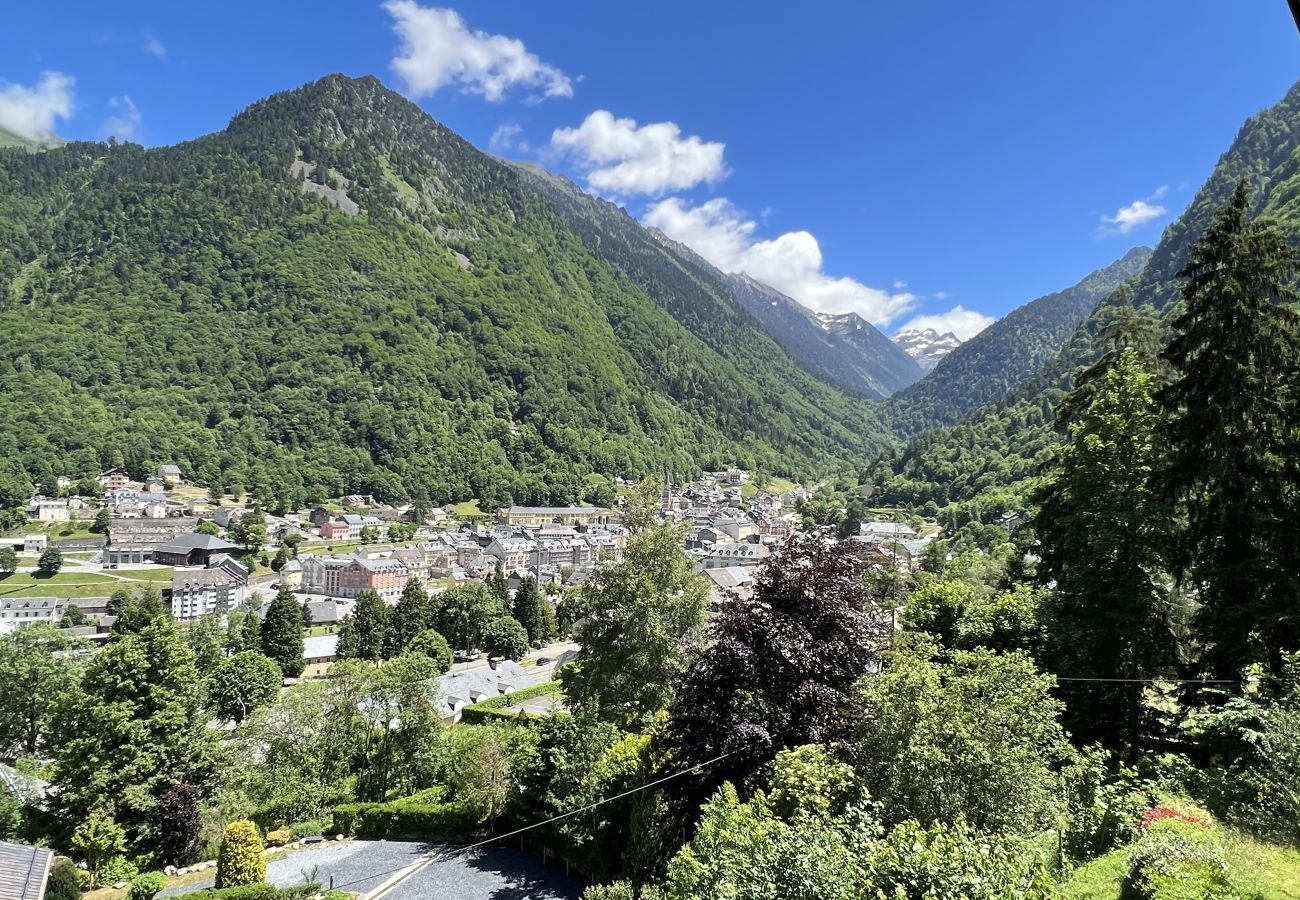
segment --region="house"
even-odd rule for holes
[[[130,480],[127,470],[123,467],[114,467],[101,472],[97,478],[102,488],[109,490],[121,488],[129,486]]]
[[[303,604],[303,614],[305,626],[310,628],[320,626],[337,626],[350,610],[351,604],[332,599],[317,601],[309,601]]]
[[[211,518],[218,526],[224,529],[228,529],[238,519],[248,513],[248,510],[239,506],[221,506],[212,511]]]
[[[164,464],[159,466],[157,474],[159,478],[177,484],[185,483],[182,471],[176,464]]]
[[[305,665],[302,677],[307,678],[318,677],[326,674],[331,666],[337,659],[337,647],[339,635],[336,633],[324,635],[305,637],[303,653]]]
[[[114,518],[150,518],[159,519],[168,517],[168,507],[165,493],[152,491],[143,491],[133,488],[118,488],[105,493],[105,501]]]
[[[225,612],[244,604],[247,590],[249,569],[226,554],[215,558],[204,567],[179,567],[174,570],[172,587],[171,608],[173,616],[179,620],[197,619],[211,612]]]
[[[66,522],[70,520],[70,512],[67,500],[53,499],[37,496],[28,503],[27,514],[29,518],[42,522]]]
[[[330,541],[345,543],[351,541],[353,536],[350,524],[343,519],[333,519],[325,522],[320,528],[321,537]]]
[[[464,707],[485,700],[533,687],[534,683],[527,673],[519,664],[509,660],[493,661],[489,665],[443,675],[439,680],[439,700],[444,718],[449,724],[458,721]]]
[[[161,477],[155,476],[149,476],[144,483],[145,484],[144,491],[152,493],[164,493],[166,489],[165,481]]]
[[[151,561],[161,565],[182,566],[208,566],[213,557],[238,549],[237,545],[218,537],[191,532],[177,535],[169,541],[154,548]]]
[[[554,522],[583,526],[587,525],[616,523],[622,520],[617,512],[606,508],[592,507],[529,507],[516,506],[498,511],[497,520],[499,524],[513,526],[541,525]]]
[[[868,542],[881,543],[892,540],[910,540],[916,538],[916,532],[906,524],[879,521],[863,523],[860,527],[860,535]]]
[[[730,566],[703,570],[701,574],[709,583],[710,603],[711,607],[716,608],[726,599],[732,595],[747,599],[752,596],[755,568],[743,566]]]
[[[42,553],[49,545],[48,534],[29,534],[16,537],[0,538],[0,547],[10,547],[19,553],[36,554]]]
[[[701,566],[703,570],[733,567],[752,567],[760,565],[770,553],[769,547],[759,544],[732,542],[723,542],[715,545],[702,560]]]
[[[55,598],[16,598],[14,599],[0,599],[0,634],[6,634],[36,624],[57,625],[61,619],[60,602]]]
[[[533,541],[523,538],[496,538],[484,549],[485,553],[494,557],[508,570],[526,568],[532,564],[535,550],[537,546]]]
[[[281,567],[278,574],[279,578],[279,583],[293,589],[297,589],[302,586],[303,570],[301,561],[297,558],[291,558]]]
[[[0,842],[0,897],[4,900],[43,900],[54,857],[53,851],[32,846]]]

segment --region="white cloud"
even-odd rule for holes
[[[74,78],[56,71],[45,71],[33,88],[18,84],[0,84],[0,128],[31,140],[43,140],[54,136],[54,124],[57,119],[65,119],[72,114]]]
[[[143,48],[146,53],[154,56],[160,59],[166,59],[168,54],[167,48],[160,39],[153,35],[146,36]]]
[[[447,85],[457,84],[463,92],[480,94],[489,101],[500,102],[509,88],[520,86],[538,89],[543,97],[571,97],[573,92],[570,78],[558,69],[543,62],[518,39],[469,29],[457,11],[447,8],[425,7],[412,0],[388,0],[382,6],[394,19],[394,30],[401,41],[399,53],[390,63],[405,82],[408,92],[417,98],[430,95]]]
[[[910,293],[893,293],[866,285],[851,278],[831,276],[822,271],[823,259],[818,240],[808,231],[787,232],[771,240],[755,239],[757,223],[745,217],[723,198],[713,199],[691,209],[675,196],[651,205],[644,216],[646,224],[658,228],[671,238],[687,245],[724,271],[745,273],[787,294],[813,310],[832,313],[855,312],[875,324],[886,324],[914,307],[917,297]]]
[[[900,279],[894,280],[892,285],[895,290],[904,290],[907,286],[907,282]]]
[[[677,124],[670,122],[649,123],[640,127],[632,118],[616,118],[607,110],[596,110],[577,127],[555,129],[550,144],[557,151],[572,154],[585,171],[588,184],[594,191],[618,195],[641,194],[657,196],[669,191],[687,189],[704,182],[716,182],[728,174],[723,158],[725,146],[722,142],[707,142],[694,135],[683,137]]]
[[[1119,209],[1114,216],[1102,216],[1101,234],[1113,234],[1126,235],[1137,228],[1166,214],[1167,210],[1164,206],[1154,202],[1162,198],[1167,192],[1167,186],[1162,186],[1146,198],[1137,200]]]
[[[138,141],[143,117],[138,108],[128,95],[110,98],[108,105],[114,112],[100,126],[99,133],[102,138],[114,137],[119,141]]]
[[[523,132],[521,126],[513,123],[503,123],[496,128],[489,139],[489,147],[494,150],[509,150],[518,143],[521,149],[527,149],[527,144],[517,141],[518,136]]]
[[[944,313],[921,315],[915,317],[902,326],[900,330],[906,329],[917,330],[933,329],[941,335],[950,332],[964,342],[975,336],[994,322],[994,318],[974,310],[970,310],[958,305]]]

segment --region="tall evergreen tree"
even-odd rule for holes
[[[1184,310],[1173,323],[1178,333],[1163,353],[1177,377],[1160,396],[1167,412],[1166,439],[1171,449],[1166,481],[1171,494],[1186,507],[1186,529],[1176,544],[1175,560],[1179,573],[1199,595],[1198,631],[1204,646],[1204,670],[1217,676],[1235,677],[1249,664],[1262,661],[1279,667],[1282,653],[1300,646],[1300,572],[1296,565],[1294,493],[1284,487],[1295,463],[1287,458],[1296,427],[1296,364],[1300,341],[1300,316],[1283,305],[1296,299],[1289,286],[1297,254],[1277,225],[1248,218],[1249,193],[1244,180],[1192,250],[1190,261],[1182,271]]]
[[[1047,662],[1051,671],[1074,678],[1147,679],[1175,662],[1174,642],[1165,614],[1168,598],[1164,553],[1167,546],[1169,511],[1157,480],[1164,464],[1157,438],[1158,419],[1152,358],[1132,348],[1121,351],[1101,377],[1078,386],[1092,398],[1081,419],[1070,427],[1070,438],[1046,469],[1050,479],[1040,493],[1035,527],[1041,542],[1039,576],[1053,586],[1054,627]],[[1099,740],[1134,757],[1149,722],[1142,686],[1136,682],[1066,681],[1060,687],[1070,731],[1083,741]]]
[[[356,659],[377,662],[383,658],[384,640],[388,625],[389,609],[380,595],[374,591],[366,590],[359,593],[353,613],[341,623],[337,652],[338,659]]]
[[[530,576],[522,580],[516,591],[513,603],[513,617],[524,627],[530,643],[537,643],[544,638],[544,624],[541,604],[544,602],[538,589],[536,579]]]
[[[507,581],[505,576],[503,563],[497,562],[493,575],[488,581],[488,588],[500,606],[500,613],[507,616],[511,610],[508,592]]]
[[[266,617],[260,628],[260,645],[262,653],[277,663],[286,678],[295,678],[299,676],[305,668],[304,651],[304,631],[302,610],[292,592],[287,586],[280,586],[268,609]]]
[[[414,638],[421,633],[434,627],[434,606],[430,597],[419,578],[410,578],[405,586],[397,604],[390,613],[384,643],[384,658],[391,659],[400,655]]]

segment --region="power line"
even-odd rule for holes
[[[1077,677],[1055,676],[1057,681],[1086,682],[1133,683],[1188,684],[1241,684],[1241,679],[1180,679],[1158,678],[1117,678],[1095,677]]]
[[[688,768],[670,774],[620,793],[503,834],[497,835],[476,843],[443,851],[402,867],[368,874],[345,883],[334,885],[334,889],[341,889],[387,875],[396,875],[411,870],[402,880],[436,862],[446,861],[468,852],[595,809],[600,806],[638,793],[685,775],[691,774],[741,752],[734,750]],[[394,881],[393,885],[380,885],[385,890],[401,881]]]

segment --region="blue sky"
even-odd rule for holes
[[[319,0],[310,4],[230,2],[215,6],[168,2],[11,4],[0,30],[0,125],[76,138],[128,137],[149,145],[172,143],[222,128],[235,112],[258,98],[335,71],[377,75],[477,145],[512,157],[536,160],[615,200],[729,269],[743,269],[821,310],[856,310],[890,331],[915,319],[969,331],[1037,296],[1068,285],[1139,243],[1153,244],[1212,168],[1246,117],[1277,101],[1300,75],[1300,41],[1283,0],[1094,0],[1085,4],[1014,0],[883,3],[629,3],[504,0],[440,7],[426,0]]]

